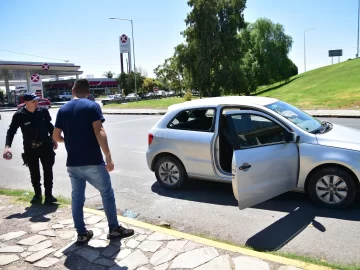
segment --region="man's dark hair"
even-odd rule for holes
[[[87,79],[80,79],[76,80],[73,87],[75,94],[87,94],[89,91],[89,83]]]

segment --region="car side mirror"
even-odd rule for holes
[[[298,143],[300,140],[300,136],[292,132],[285,132],[285,135],[284,133],[285,140],[287,143],[292,142]]]

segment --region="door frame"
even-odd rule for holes
[[[226,119],[228,123],[230,130],[230,134],[232,137],[234,145],[233,159],[235,155],[235,151],[247,150],[250,149],[264,147],[281,144],[284,144],[284,142],[266,144],[264,145],[260,145],[252,146],[244,148],[241,148],[237,133],[233,122],[231,116],[236,115],[242,115],[247,114],[259,116],[264,118],[277,124],[286,132],[285,137],[286,135],[285,143],[291,143],[295,144],[297,151],[297,169],[296,173],[295,186],[294,188],[297,188],[299,182],[300,164],[300,151],[299,146],[300,136],[294,132],[290,130],[280,121],[268,114],[254,110],[236,110],[230,111],[225,112]],[[234,193],[237,188],[238,184],[238,179],[234,179],[235,175],[233,170],[232,177],[233,191]],[[241,164],[235,164],[237,170]],[[233,160],[234,163],[237,160]],[[237,189],[236,193],[238,193]],[[235,183],[233,181],[237,182]]]
[[[264,117],[264,118],[276,123],[284,129],[287,134],[287,143],[292,142],[298,144],[300,138],[301,137],[291,130],[285,125],[280,121],[270,115],[266,113],[254,110],[240,110],[238,111],[229,111],[225,112],[226,119],[227,119],[233,141],[234,149],[234,151],[239,150],[241,150],[240,144],[237,138],[237,136],[233,122],[230,118],[230,116],[235,115],[250,114],[259,116]],[[248,147],[250,148],[261,147],[265,147],[261,145],[260,146]],[[274,144],[267,144],[264,146],[272,145]],[[281,144],[279,143],[273,143],[276,144]],[[299,151],[299,146],[298,149]]]

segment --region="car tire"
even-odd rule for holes
[[[63,96],[62,101],[66,101],[66,98],[64,97]]]
[[[354,177],[344,169],[335,167],[329,167],[320,169],[313,174],[309,180],[308,189],[308,194],[312,201],[314,203],[319,206],[332,209],[344,209],[350,206],[353,202],[356,196],[356,186]]]
[[[166,156],[157,160],[155,166],[155,175],[157,179],[161,186],[170,189],[178,189],[183,187],[186,185],[188,178],[187,173],[182,163],[176,158],[172,156]],[[171,174],[166,175],[162,175],[162,174],[171,172]]]

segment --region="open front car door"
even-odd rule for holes
[[[244,209],[260,203],[284,193],[288,192],[296,187],[298,178],[299,162],[298,137],[291,132],[280,122],[271,116],[261,112],[255,111],[238,111],[226,111],[226,117],[233,141],[234,150],[232,162],[232,182],[234,195],[238,201],[239,209]]]

